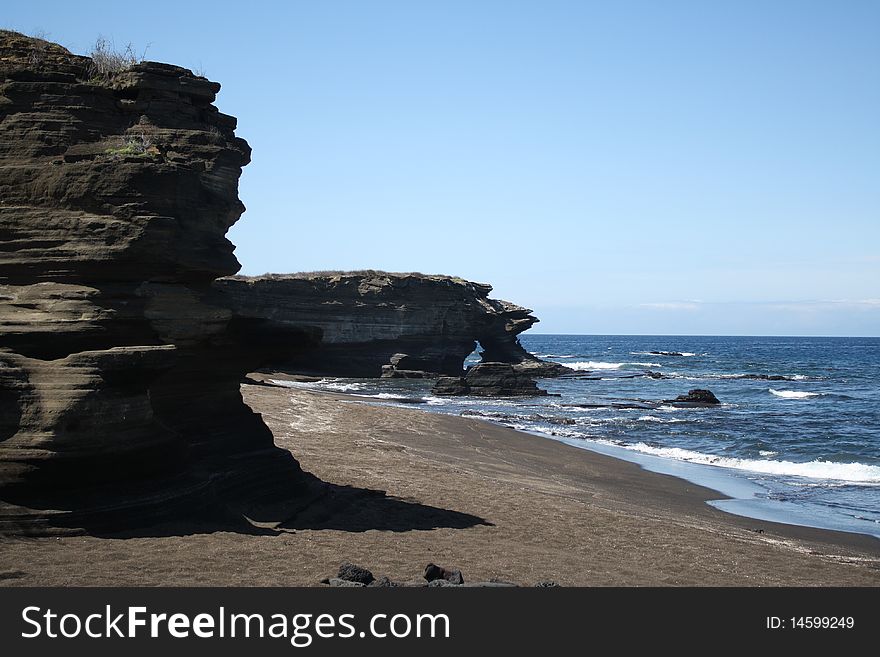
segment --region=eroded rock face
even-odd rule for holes
[[[0,30],[0,501],[0,531],[39,531],[43,527],[87,527],[119,524],[140,525],[216,503],[232,488],[241,502],[256,481],[294,483],[299,467],[286,451],[275,448],[270,430],[242,401],[238,381],[260,356],[240,348],[235,335],[265,330],[265,322],[244,319],[230,327],[231,312],[218,301],[210,281],[239,269],[225,232],[245,210],[237,194],[239,174],[250,158],[250,146],[233,132],[237,121],[212,105],[220,85],[173,65],[143,62],[115,75],[94,78],[89,58],[77,56],[55,44]],[[315,331],[286,341],[292,351],[317,338]]]
[[[230,277],[217,280],[214,286],[228,298],[228,304],[237,316],[265,319],[273,326],[314,326],[323,330],[323,339],[319,348],[284,364],[299,371],[346,377],[415,377],[425,373],[433,375],[462,375],[464,361],[480,342],[483,361],[503,362],[529,369],[533,376],[553,376],[571,371],[562,366],[538,360],[522,348],[517,336],[538,321],[530,310],[505,301],[490,299],[491,286],[452,277],[378,272],[329,274],[269,275],[258,277]]]

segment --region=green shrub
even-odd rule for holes
[[[108,155],[119,156],[125,156],[146,157],[160,153],[152,141],[146,134],[142,133],[138,135],[130,135],[122,139],[119,147],[113,148],[109,148],[105,151]]]

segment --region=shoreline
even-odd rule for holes
[[[286,388],[308,394],[327,395],[337,401],[384,409],[392,408],[407,413],[425,413],[457,421],[480,424],[517,435],[527,440],[532,438],[578,452],[585,452],[599,465],[610,471],[630,467],[635,468],[635,473],[626,473],[635,480],[641,472],[646,478],[642,486],[655,488],[673,498],[686,498],[685,507],[698,500],[707,509],[720,512],[723,518],[728,518],[730,525],[753,530],[759,527],[765,532],[772,531],[781,537],[802,540],[810,540],[874,552],[880,557],[880,537],[860,532],[838,530],[734,513],[714,503],[736,502],[743,498],[736,497],[731,489],[738,487],[735,482],[726,493],[723,486],[715,487],[708,480],[727,479],[739,482],[735,475],[724,472],[716,477],[705,476],[703,483],[674,472],[680,463],[664,458],[595,443],[596,447],[623,454],[617,455],[584,445],[575,444],[573,439],[513,428],[479,417],[466,417],[382,403],[378,400],[357,395],[321,390]],[[686,469],[705,470],[711,466],[681,462]],[[648,467],[646,461],[663,462],[667,467]],[[654,477],[664,478],[664,484],[649,480]],[[742,481],[741,488],[754,486]],[[581,441],[592,444],[596,441]],[[477,430],[485,436],[487,432]],[[559,458],[566,458],[560,453]]]
[[[538,432],[526,432],[541,438],[555,440],[564,444],[635,464],[646,471],[671,476],[692,484],[717,492],[716,498],[706,500],[706,504],[730,514],[753,520],[826,531],[860,535],[880,540],[880,527],[874,533],[843,527],[833,527],[831,521],[821,525],[811,516],[787,502],[758,498],[760,494],[766,493],[766,489],[748,479],[749,470],[735,470],[722,466],[685,461],[653,455],[594,440],[551,436]]]
[[[626,461],[474,419],[369,403],[353,395],[260,385],[242,385],[244,400],[265,419],[280,447],[291,450],[303,467],[333,488],[329,497],[280,526],[247,532],[179,524],[123,537],[0,538],[0,585],[25,586],[121,585],[317,586],[321,578],[334,575],[341,561],[351,561],[398,582],[418,580],[427,562],[461,569],[466,581],[504,580],[527,586],[546,579],[570,586],[880,586],[880,541],[869,536],[755,520],[726,513],[705,503],[719,494],[673,476],[654,473]]]
[[[647,471],[674,476],[689,483],[714,491],[718,494],[705,502],[732,515],[737,515],[756,521],[763,521],[822,530],[863,535],[880,540],[880,526],[875,527],[866,522],[862,528],[832,515],[816,513],[783,499],[775,499],[768,487],[760,482],[762,472],[741,468],[732,468],[723,464],[704,463],[653,454],[589,436],[577,437],[555,431],[518,426],[476,414],[467,416],[471,418],[540,438],[557,442],[635,464]],[[380,395],[371,395],[347,391],[345,386],[337,390],[331,388],[311,387],[307,383],[290,388],[294,389],[349,396],[354,401],[394,408],[414,408],[424,412],[463,418],[466,413],[449,412],[402,397],[399,401],[392,395],[385,399]],[[298,382],[303,377],[279,372],[266,372],[260,374],[266,382],[276,381],[280,385],[287,381]]]

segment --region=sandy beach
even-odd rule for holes
[[[241,387],[245,401],[262,414],[280,446],[292,451],[305,469],[333,487],[329,500],[277,527],[253,531],[211,531],[194,526],[160,527],[136,537],[0,538],[0,585],[38,586],[129,585],[313,586],[334,573],[342,561],[352,561],[399,582],[417,580],[428,562],[461,569],[466,581],[504,580],[527,586],[548,579],[567,586],[715,585],[728,586],[880,586],[880,542],[872,537],[771,523],[725,514],[704,503],[721,495],[679,479],[642,470],[636,465],[474,419],[433,414],[417,409],[377,406],[347,395],[248,384]]]

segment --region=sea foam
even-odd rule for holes
[[[565,363],[564,366],[571,369],[580,371],[587,370],[616,370],[623,366],[626,363],[615,363],[596,361],[577,361],[570,363]]]
[[[774,395],[782,398],[791,399],[803,399],[822,395],[820,393],[803,391],[781,390],[777,390],[770,388],[769,392]]]
[[[577,361],[569,363],[562,363],[562,365],[571,369],[581,371],[588,370],[616,370],[626,366],[651,367],[662,367],[660,363],[644,362],[617,362],[591,361]]]
[[[772,460],[759,460],[725,457],[698,452],[681,448],[651,446],[643,443],[620,445],[634,451],[688,462],[772,475],[791,476],[828,480],[843,481],[852,483],[880,485],[880,466],[857,463],[843,463],[820,460],[799,463],[797,462]]]
[[[358,395],[363,397],[379,399],[385,400],[400,401],[408,401],[410,398],[401,395],[390,393],[376,393],[378,394],[362,395]]]
[[[331,390],[341,392],[347,392],[365,389],[366,384],[354,382],[346,382],[334,379],[323,379],[316,381],[294,381],[273,379],[269,379],[269,382],[283,387],[294,388]]]

